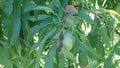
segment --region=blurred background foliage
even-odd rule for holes
[[[119,68],[120,66],[120,31],[120,0],[0,0],[0,68]],[[64,10],[67,5],[72,5],[79,11],[75,15],[77,23],[75,24],[76,26],[74,30],[72,30],[67,27],[65,28],[69,31],[72,32],[75,41],[74,46],[70,52],[65,51],[65,54],[59,53],[57,49],[59,46],[58,47],[59,42],[54,39],[55,36],[61,32],[62,28],[61,29],[63,15],[64,15],[65,10]]]

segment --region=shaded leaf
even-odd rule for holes
[[[104,57],[105,53],[105,51],[103,45],[102,46],[99,42],[98,45],[97,44],[96,49],[97,53],[103,57]]]
[[[87,23],[92,24],[93,22],[93,21],[87,13],[87,10],[83,10],[79,12],[75,15],[79,18],[77,19],[80,19],[85,20]]]
[[[114,50],[117,55],[120,55],[120,41],[117,41],[119,42],[115,44]]]
[[[106,68],[117,68],[115,66],[116,62],[115,58],[116,60],[115,55],[116,54],[120,55],[119,54],[120,49],[119,51],[120,45],[120,41],[118,41],[115,45],[114,49],[110,52],[110,54],[106,60],[105,59],[104,66]]]
[[[53,62],[56,51],[57,47],[57,45],[58,44],[54,43],[51,48],[48,54],[47,53],[45,64],[45,68],[53,68]]]
[[[116,10],[120,15],[120,5],[118,5],[116,9]]]
[[[13,9],[13,1],[15,0],[8,0],[10,1],[6,0],[4,1],[4,5],[5,5],[4,11],[7,16],[8,16],[12,13]]]
[[[4,27],[5,31],[4,32],[6,33],[4,33],[8,39],[8,43],[10,43],[12,37],[13,27],[14,26],[13,21],[14,17],[13,14],[11,14],[6,21],[5,28]]]
[[[62,51],[63,53],[66,57],[67,58],[71,60],[75,61],[75,59],[74,55],[63,47],[62,46]]]
[[[99,61],[103,58],[98,54],[97,53],[91,46],[90,47],[88,43],[88,45],[85,43],[80,41],[78,37],[75,36],[75,39],[77,40],[75,40],[79,45],[80,50],[85,52],[89,57],[96,60],[97,61]]]
[[[81,51],[79,54],[78,58],[80,66],[81,65],[82,66],[86,66],[88,63],[87,55],[83,52]]]
[[[113,58],[112,54],[105,60],[104,64],[104,68],[113,68],[113,66],[115,62]]]
[[[58,53],[58,59],[59,63],[57,63],[59,68],[64,68],[65,59],[64,58],[64,54],[60,53],[59,55]]]
[[[38,51],[39,49],[41,51],[47,39],[54,33],[56,29],[54,29],[49,32],[48,33],[43,39],[34,44],[31,48],[30,53],[38,47],[39,47]]]
[[[46,26],[49,27],[46,25],[55,24],[53,21],[53,23],[49,22],[45,22],[43,21],[40,25],[36,25],[30,29],[30,31],[28,33],[27,38],[28,42],[32,40],[33,36],[34,34],[35,36],[35,33],[44,28],[46,28]]]
[[[3,42],[2,43],[3,47],[0,47],[0,64],[2,64],[6,67],[4,68],[13,68],[13,65],[10,59],[9,60],[9,56],[10,58],[7,46],[7,43]]]
[[[31,47],[30,53],[38,47],[39,47],[38,52],[40,53],[37,54],[36,65],[36,66],[34,67],[39,68],[39,60],[41,56],[44,45],[47,39],[54,33],[56,29],[54,29],[50,31],[43,39],[36,43]]]
[[[57,14],[50,8],[46,6],[41,6],[35,5],[33,6],[29,6],[25,8],[24,12],[28,12],[34,10],[44,10],[48,12],[48,11],[52,13],[57,16]]]
[[[107,30],[105,26],[101,26],[100,31],[101,36],[104,43],[105,42],[107,45],[110,41],[110,38],[108,36]]]
[[[21,25],[21,5],[20,7],[21,3],[22,2],[16,1],[15,2],[17,3],[14,3],[14,10],[15,8],[14,13],[14,26],[13,27],[12,36],[10,44],[11,45],[15,44],[19,36]]]
[[[30,16],[28,17],[30,21],[34,22],[40,20],[44,20],[45,18],[49,18],[50,16],[43,14],[39,15],[38,15],[37,19],[35,16]]]

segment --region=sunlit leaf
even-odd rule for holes
[[[114,18],[115,19],[119,21],[120,21],[120,14],[117,12],[113,10],[106,10],[106,12],[110,13]]]

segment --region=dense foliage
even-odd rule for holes
[[[119,68],[120,64],[120,31],[120,0],[0,0],[0,68],[80,68],[78,67],[85,68]],[[65,8],[67,5],[71,5],[75,7],[77,9],[77,13],[67,14],[66,16],[65,12]],[[73,16],[75,17],[73,23],[67,23],[63,20],[67,17],[71,17],[69,16]],[[73,45],[72,47],[68,48],[68,46],[64,47],[64,45]],[[64,34],[67,33],[67,35]],[[68,39],[63,39],[66,38]]]

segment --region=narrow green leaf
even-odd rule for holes
[[[57,46],[57,45],[58,44],[54,43],[51,48],[49,52],[46,57],[45,66],[45,68],[53,68],[53,60],[56,52]]]
[[[62,17],[63,15],[63,10],[65,9],[63,9],[61,4],[59,0],[56,0],[54,3],[55,7],[57,7],[59,17]]]
[[[1,20],[2,22],[1,16],[0,14],[0,40],[3,36],[3,32],[2,27],[3,29],[2,25],[2,23]]]
[[[89,43],[88,45],[85,43],[80,41],[80,40],[76,35],[75,38],[77,40],[75,40],[78,45],[79,43],[79,48],[86,53],[89,57],[98,61],[99,61],[103,58],[98,54],[97,53],[90,45]]]
[[[105,26],[101,26],[100,31],[103,42],[105,42],[107,45],[110,41],[110,38],[108,36],[107,30]]]
[[[18,55],[21,55],[22,49],[20,41],[20,39],[18,39],[16,44],[15,45]]]
[[[84,44],[85,44],[89,47],[91,47],[91,44],[85,35],[79,32],[78,31],[80,38]]]
[[[12,36],[12,34],[13,30],[12,32],[14,24],[13,25],[13,20],[14,18],[12,13],[7,19],[6,22],[4,29],[5,29],[5,35],[6,35],[8,39],[8,43],[10,43]]]
[[[28,19],[33,22],[41,20],[44,20],[45,18],[49,18],[50,16],[43,14],[39,15],[38,16],[38,17],[33,16],[29,16]]]
[[[110,13],[113,17],[115,20],[120,21],[120,14],[117,12],[113,10],[106,10],[106,12]]]
[[[104,57],[105,53],[104,47],[100,44],[99,43],[96,47],[96,49],[97,53],[103,57]]]
[[[104,64],[104,68],[113,68],[114,62],[116,61],[113,60],[113,56],[112,55],[114,54],[112,54],[105,60]]]
[[[63,4],[62,2],[64,8],[67,6],[68,2],[68,0],[63,0]]]
[[[81,64],[81,66],[85,66],[89,63],[88,62],[87,56],[82,50],[79,54],[78,58],[80,66]]]
[[[108,57],[105,61],[104,64],[104,68],[117,68],[115,66],[116,62],[115,58],[116,60],[115,55],[117,55],[115,54],[120,55],[120,41],[118,41],[115,45],[114,49],[113,49]]]
[[[12,13],[13,9],[13,1],[15,0],[8,0],[10,1],[6,0],[4,1],[4,5],[5,5],[4,11],[7,16],[8,16]]]
[[[6,67],[4,68],[13,68],[13,65],[10,59],[9,60],[9,56],[10,58],[8,50],[7,43],[3,42],[1,42],[3,46],[4,47],[0,47],[0,64],[2,64]]]
[[[82,19],[86,21],[87,23],[92,24],[93,22],[93,21],[87,13],[87,10],[83,10],[79,12],[75,15],[79,18],[77,19]]]
[[[120,15],[120,5],[118,5],[116,9],[116,10]]]
[[[54,29],[49,32],[48,33],[43,39],[34,44],[31,48],[30,53],[38,47],[39,47],[40,52],[43,47],[47,39],[54,33],[56,29]]]
[[[79,41],[80,48],[87,53],[87,55],[91,58],[97,60],[95,61],[100,61],[102,58],[94,49],[85,45],[84,43],[80,42]]]
[[[14,4],[14,23],[12,24],[14,24],[13,28],[11,41],[10,44],[11,45],[15,44],[19,36],[21,25],[21,2],[16,0]]]
[[[42,40],[38,41],[40,42],[34,44],[31,48],[30,53],[38,47],[39,47],[38,51],[39,53],[37,55],[36,64],[35,68],[39,68],[39,60],[41,56],[44,45],[47,39],[54,33],[56,29],[51,30]]]
[[[120,41],[118,42],[116,43],[118,44],[115,44],[114,50],[117,55],[120,55]]]
[[[39,31],[42,27],[38,25],[37,25],[33,27],[32,27],[28,33],[27,38],[28,42],[32,40],[34,34]]]
[[[88,68],[96,68],[94,65],[94,63],[92,59],[88,57]]]
[[[29,33],[28,31],[27,40],[28,42],[32,40],[33,36],[34,34],[35,36],[35,33],[39,31],[39,30],[44,28],[48,25],[50,24],[54,24],[54,21],[53,23],[49,22],[43,22],[39,25],[36,25],[30,29]]]
[[[57,16],[57,14],[50,8],[46,6],[41,6],[36,5],[32,6],[27,6],[24,11],[24,12],[28,12],[34,10],[42,10],[53,13],[53,14]]]
[[[67,58],[71,60],[75,61],[75,59],[74,55],[63,47],[62,46],[62,51],[66,57]]]
[[[26,12],[28,13],[24,13],[23,9],[24,11],[25,7],[29,6],[30,2],[30,0],[23,0],[22,2],[22,6],[21,11],[22,9],[21,14],[21,34],[20,32],[21,36],[21,37],[25,39],[25,42],[27,40],[27,36],[29,28],[29,24],[27,23],[29,23],[28,20],[28,14],[30,13]]]
[[[65,59],[64,54],[60,53],[59,55],[58,53],[58,57],[59,63],[56,64],[58,64],[58,68],[64,68],[65,67],[65,63],[64,65],[65,61],[64,57]]]

